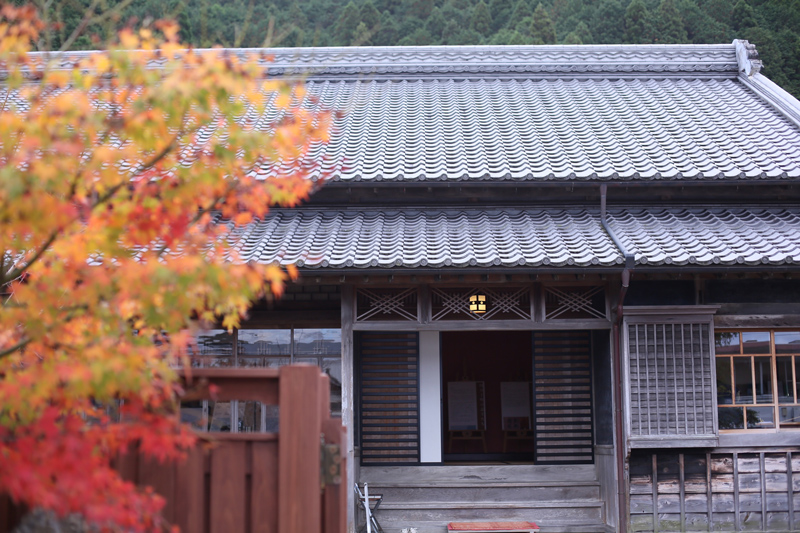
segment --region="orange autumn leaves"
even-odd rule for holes
[[[270,205],[294,206],[322,182],[310,179],[309,151],[328,140],[331,117],[297,83],[265,78],[263,57],[246,58],[221,51],[192,52],[179,45],[176,25],[162,22],[153,30],[125,30],[107,51],[69,56],[28,53],[42,28],[31,8],[5,5],[0,10],[0,72],[3,76],[0,112],[0,367],[0,489],[31,507],[40,506],[63,514],[77,511],[102,528],[141,531],[161,529],[161,498],[123,482],[109,466],[108,459],[134,442],[161,459],[177,458],[195,439],[174,417],[178,395],[174,369],[181,361],[193,327],[219,321],[234,328],[253,301],[269,292],[279,293],[286,278],[297,273],[277,265],[238,264],[224,237],[231,227],[265,215]],[[105,407],[122,399],[122,417],[109,417]]]

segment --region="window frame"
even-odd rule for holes
[[[780,424],[780,405],[800,408],[800,380],[797,372],[800,365],[800,348],[796,352],[776,353],[775,334],[783,332],[796,332],[800,336],[800,328],[793,327],[779,328],[744,328],[727,327],[714,329],[714,337],[715,363],[722,359],[729,360],[730,375],[729,375],[731,403],[720,403],[717,391],[717,410],[727,408],[739,408],[743,410],[743,427],[724,429],[719,427],[720,434],[759,434],[800,431],[800,422]],[[735,363],[737,359],[749,360],[752,395],[752,403],[737,403]],[[765,403],[758,402],[756,371],[756,358],[770,358],[770,380],[772,401]],[[791,378],[793,403],[784,403],[780,401],[777,360],[781,357],[788,357],[791,361]],[[748,427],[747,418],[747,408],[772,407],[773,427]],[[748,333],[769,333],[769,349],[767,353],[745,353],[745,343],[744,336]],[[738,333],[738,353],[717,354],[717,336],[723,333]],[[719,391],[719,369],[717,369],[717,382],[714,387]]]

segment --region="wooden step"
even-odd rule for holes
[[[382,495],[385,502],[402,502],[407,503],[422,502],[459,501],[473,502],[477,501],[486,502],[558,500],[573,501],[600,500],[600,485],[596,482],[575,482],[570,484],[557,483],[490,483],[454,484],[450,483],[401,485],[396,484],[373,483],[369,485],[370,493]]]
[[[452,521],[493,521],[524,520],[533,521],[542,526],[576,522],[585,523],[603,523],[603,504],[599,501],[566,502],[562,501],[490,502],[461,502],[395,503],[383,502],[375,514],[380,522],[403,523],[413,524],[418,521],[437,521],[445,524]]]
[[[378,466],[360,467],[359,482],[406,485],[421,484],[494,482],[515,483],[559,483],[563,484],[575,482],[596,481],[595,465],[544,466],[540,465],[421,465],[419,466]]]
[[[614,533],[614,528],[600,523],[586,523],[575,522],[571,523],[558,525],[540,525],[539,533]],[[400,533],[405,529],[415,528],[417,533],[448,533],[447,528],[447,522],[437,521],[418,521],[413,523],[408,522],[400,523],[380,523],[386,533]]]

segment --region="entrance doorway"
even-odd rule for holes
[[[532,395],[533,371],[533,337],[530,331],[475,331],[471,332],[442,332],[441,342],[443,414],[443,458],[445,462],[476,461],[500,461],[533,462],[535,456]]]
[[[593,462],[594,418],[592,366],[592,335],[590,331],[564,330],[560,331],[496,331],[442,332],[441,341],[443,420],[442,430],[443,460],[447,462],[523,462],[541,464],[584,464]]]

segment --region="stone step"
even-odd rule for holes
[[[440,521],[444,524],[455,521],[503,521],[524,520],[533,521],[538,524],[561,525],[567,523],[603,523],[603,503],[598,500],[578,500],[570,502],[557,501],[457,502],[403,503],[383,502],[375,514],[380,522],[412,525],[416,522],[425,522]]]
[[[381,494],[385,502],[438,502],[442,501],[485,502],[554,500],[600,500],[600,485],[596,482],[577,482],[569,483],[541,482],[539,483],[445,483],[409,484],[379,483],[370,483],[369,488],[371,494]]]

